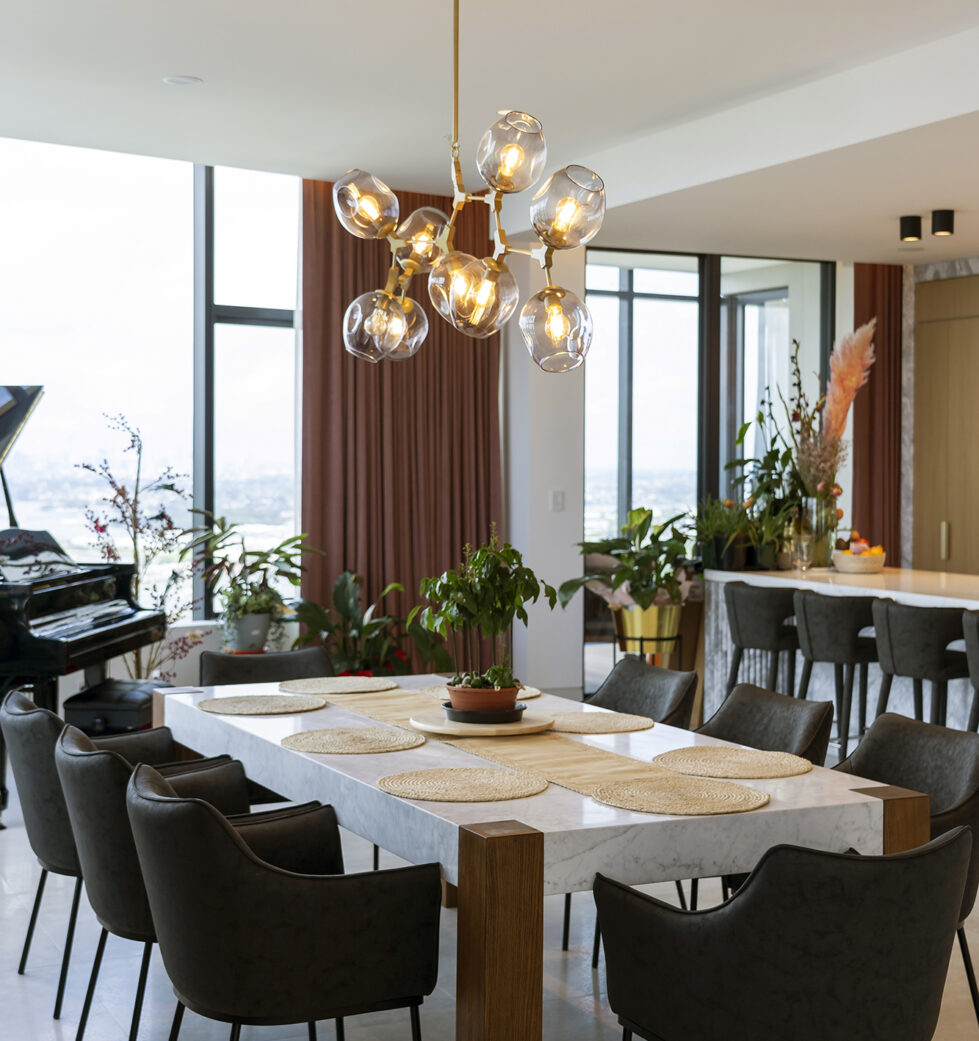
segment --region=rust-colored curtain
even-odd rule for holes
[[[302,530],[308,533],[310,545],[325,551],[325,559],[310,558],[303,582],[303,596],[329,605],[335,576],[348,567],[364,577],[367,600],[373,600],[387,582],[400,581],[406,592],[388,597],[383,606],[404,616],[417,601],[419,581],[459,562],[464,544],[486,540],[492,520],[502,527],[499,410],[499,337],[477,342],[454,331],[433,309],[427,297],[427,278],[416,276],[408,294],[425,308],[431,328],[417,356],[404,361],[372,364],[346,354],[342,340],[342,319],[349,302],[364,292],[383,287],[390,262],[388,243],[355,239],[340,226],[334,214],[331,183],[306,180],[303,184],[303,261]],[[486,206],[468,206],[457,221],[456,248],[481,257],[491,253]],[[402,216],[423,205],[451,212],[450,198],[398,192]]]
[[[876,316],[876,361],[867,384],[856,396],[853,412],[853,525],[872,542],[884,545],[888,552],[888,563],[898,564],[900,559],[901,531],[900,517],[901,449],[902,277],[902,268],[896,265],[854,264],[854,319],[856,328]]]

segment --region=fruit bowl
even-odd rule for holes
[[[885,565],[886,553],[872,554],[851,554],[838,550],[834,550],[832,556],[833,565],[840,573],[855,574],[873,574],[880,573]]]

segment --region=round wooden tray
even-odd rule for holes
[[[515,723],[495,724],[456,723],[447,720],[442,708],[415,713],[410,719],[411,725],[418,730],[428,733],[460,737],[501,737],[534,733],[548,730],[553,726],[554,718],[541,714],[526,712],[521,721]]]

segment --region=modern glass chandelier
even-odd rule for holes
[[[518,283],[506,264],[506,256],[519,253],[538,261],[546,276],[547,285],[524,302],[518,324],[533,361],[545,372],[568,372],[582,363],[591,343],[594,325],[586,305],[575,293],[551,282],[553,251],[578,248],[594,238],[602,225],[606,205],[603,181],[593,170],[572,164],[552,174],[534,194],[530,204],[531,224],[540,244],[531,250],[509,246],[501,215],[504,196],[530,189],[540,178],[548,153],[540,120],[522,111],[503,112],[480,139],[476,157],[477,169],[488,188],[469,194],[464,185],[460,163],[459,132],[459,0],[453,0],[453,129],[451,151],[453,205],[451,217],[432,207],[419,208],[401,221],[397,197],[381,180],[363,170],[351,170],[333,185],[335,214],[346,231],[362,239],[387,239],[393,259],[384,288],[365,293],[351,303],[344,316],[343,338],[347,352],[373,363],[409,359],[419,350],[428,332],[428,320],[422,308],[406,294],[413,277],[428,274],[428,295],[438,314],[460,332],[479,340],[495,334],[512,316],[519,302]],[[492,212],[493,256],[479,259],[454,248],[456,219],[468,203],[485,203]]]

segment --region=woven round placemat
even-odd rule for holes
[[[445,701],[449,699],[448,688],[444,685],[421,687],[411,691],[413,693],[424,694],[439,698],[440,701]],[[541,697],[541,693],[540,689],[533,687],[523,687],[518,690],[517,701]]]
[[[217,714],[244,715],[268,715],[298,713],[316,710],[325,707],[327,703],[325,699],[319,697],[287,695],[257,695],[253,696],[224,697],[209,699],[198,702],[197,707],[205,711]]]
[[[502,801],[527,797],[540,793],[549,786],[545,779],[523,771],[488,768],[442,768],[408,772],[386,776],[377,781],[380,789],[400,798],[444,802],[485,802]]]
[[[377,692],[395,689],[399,686],[394,680],[378,677],[341,676],[333,677],[307,678],[284,681],[279,684],[279,689],[284,692],[296,694],[331,695]]]
[[[646,730],[654,726],[654,720],[644,716],[613,712],[565,712],[554,714],[554,731],[583,734],[605,734]]]
[[[691,746],[662,753],[653,759],[655,764],[689,776],[732,779],[767,779],[785,777],[807,773],[812,770],[812,764],[804,758],[784,752],[717,746]]]
[[[285,747],[302,752],[325,754],[371,754],[398,751],[413,748],[425,743],[425,737],[420,734],[397,728],[364,727],[360,728],[338,728],[311,730],[289,735],[279,742]]]
[[[591,792],[596,801],[622,809],[666,815],[711,815],[744,812],[756,809],[769,803],[769,794],[744,786],[726,782],[692,777],[663,770],[662,774],[621,782],[599,785]]]

